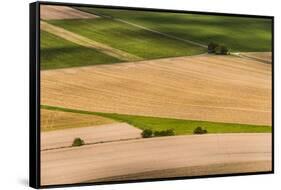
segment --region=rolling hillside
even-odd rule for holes
[[[251,51],[256,52],[267,51],[267,52],[271,51],[271,21],[270,19],[238,17],[226,16],[203,15],[176,13],[167,13],[144,11],[110,9],[92,8],[86,8],[80,7],[79,9],[89,13],[92,13],[98,15],[105,16],[110,19],[125,21],[141,26],[145,27],[181,38],[186,39],[205,44],[206,45],[212,41],[226,45],[234,51]]]
[[[219,56],[202,55],[198,56],[191,56],[125,63],[87,67],[72,68],[44,71],[41,72],[41,104],[76,109],[98,112],[113,113],[171,118],[248,124],[271,125],[271,65],[233,56]]]

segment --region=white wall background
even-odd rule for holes
[[[29,23],[28,19],[29,7],[28,3],[33,1],[15,0],[2,0],[0,7],[1,20],[0,25],[0,117],[0,189],[7,190],[29,189],[28,184],[28,100],[29,96],[28,87],[28,81],[29,73],[28,68],[29,44]],[[276,174],[272,175],[266,175],[235,177],[216,178],[173,181],[130,184],[77,187],[71,189],[122,190],[160,189],[163,190],[210,189],[223,190],[252,189],[259,190],[280,188],[281,182],[280,167],[279,163],[280,157],[280,151],[279,126],[281,123],[281,115],[280,102],[281,92],[277,85],[281,83],[280,57],[281,13],[280,8],[281,6],[278,0],[237,0],[233,1],[227,0],[64,0],[64,2],[68,2],[111,5],[171,9],[180,9],[198,11],[205,11],[235,13],[266,15],[271,15],[275,16],[275,100],[275,135],[276,139],[275,143],[276,147]]]

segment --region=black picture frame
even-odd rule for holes
[[[160,181],[202,178],[225,177],[234,176],[256,175],[263,174],[274,174],[274,100],[274,17],[272,16],[253,15],[241,14],[235,14],[211,12],[190,11],[182,10],[154,9],[156,8],[125,7],[115,6],[72,3],[52,2],[42,1],[38,1],[29,4],[30,16],[29,20],[30,56],[30,71],[29,78],[30,76],[29,86],[29,124],[30,122],[29,131],[29,186],[35,188],[50,188],[61,187],[84,186],[92,185],[113,184]],[[40,5],[76,6],[85,7],[105,8],[118,9],[131,10],[150,11],[172,13],[188,13],[204,15],[217,15],[237,17],[258,18],[262,18],[271,19],[272,25],[272,91],[272,170],[263,172],[255,172],[228,174],[205,175],[201,176],[176,177],[166,178],[132,180],[116,181],[103,182],[85,183],[64,184],[52,185],[46,185],[42,186],[40,182]]]

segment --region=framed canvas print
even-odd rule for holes
[[[273,86],[274,65],[273,60],[273,30],[274,18],[269,16],[246,15],[122,7],[48,2],[36,2],[30,4],[30,186],[35,188],[65,186],[135,182],[210,177],[273,173],[274,169]]]

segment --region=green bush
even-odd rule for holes
[[[141,134],[143,138],[148,138],[152,137],[153,133],[154,132],[150,129],[144,129]]]
[[[198,127],[194,129],[193,134],[206,134],[207,132],[207,130],[202,128],[203,127]]]
[[[155,137],[162,136],[164,136],[160,134],[163,132],[159,131],[154,131],[153,134]]]
[[[220,55],[228,55],[229,54],[229,50],[226,46],[222,45],[220,45],[216,47],[215,50],[215,54]]]
[[[166,135],[169,136],[174,136],[175,134],[175,133],[174,129],[170,129],[166,130]]]
[[[85,142],[80,138],[75,138],[72,144],[72,146],[81,146],[85,144]]]
[[[213,53],[219,55],[228,55],[230,50],[225,45],[217,44],[219,43],[210,42],[208,45],[208,53]]]
[[[165,130],[159,131],[154,131],[154,133],[153,133],[155,137],[162,136],[174,136],[175,134],[174,129],[169,129]]]
[[[228,55],[229,54],[229,50],[226,46],[222,45],[221,46],[221,52],[219,52],[223,55]]]
[[[211,41],[208,45],[208,53],[215,53],[215,49],[219,46],[219,44],[212,42]]]
[[[175,133],[174,129],[170,129],[157,131],[154,131],[150,129],[144,129],[141,134],[143,138],[157,137],[162,136],[174,136],[175,134]]]

